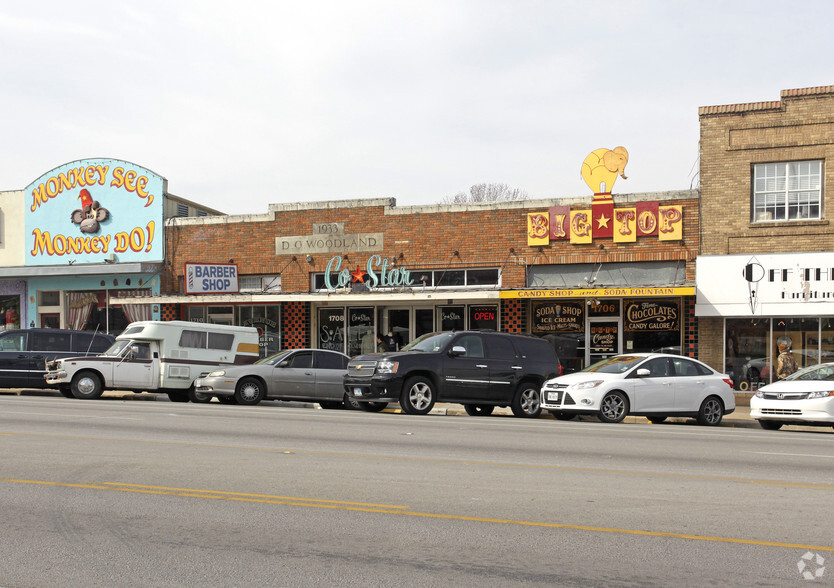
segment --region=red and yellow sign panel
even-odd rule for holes
[[[568,240],[574,244],[590,244],[594,238],[613,238],[615,243],[636,242],[638,237],[656,236],[660,241],[669,241],[682,240],[683,216],[683,209],[682,205],[660,206],[658,202],[640,202],[629,208],[615,208],[610,200],[593,201],[590,209],[571,210],[569,206],[557,206],[549,208],[547,212],[527,213],[528,246],[547,246],[551,240]]]

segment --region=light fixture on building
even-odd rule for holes
[[[307,256],[306,254],[306,258],[305,258],[308,263],[313,263],[314,259],[313,256],[308,254]]]

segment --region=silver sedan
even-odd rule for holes
[[[346,395],[342,384],[349,359],[347,355],[334,351],[315,349],[297,349],[283,351],[252,364],[220,368],[196,380],[194,384],[196,394],[204,397],[215,396],[221,402],[255,406],[263,400],[283,400],[317,402],[324,408],[365,408],[352,403]],[[382,410],[386,405],[367,407],[368,410]]]

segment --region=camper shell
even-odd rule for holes
[[[194,392],[193,381],[202,374],[222,366],[255,363],[259,358],[259,336],[256,328],[178,321],[140,321],[128,325],[108,350],[96,357],[70,357],[47,362],[45,378],[47,384],[58,387],[64,396],[85,399],[98,398],[106,390],[149,391],[167,393],[172,401],[206,401]]]

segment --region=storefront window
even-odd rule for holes
[[[374,333],[374,309],[371,307],[364,307],[360,308],[348,308],[348,348],[347,355],[353,357],[363,353],[363,349],[368,348],[369,342],[375,345],[376,339],[376,333]]]
[[[773,337],[771,351],[775,367],[772,374],[772,381],[782,379],[797,369],[819,363],[819,320],[815,318],[773,318]],[[786,361],[780,360],[779,353],[789,353],[791,357]]]
[[[185,320],[193,322],[206,322],[206,307],[202,306],[188,306],[185,313],[186,317]]]
[[[440,331],[463,330],[465,327],[465,306],[444,306],[438,308],[438,312],[440,327]]]
[[[542,302],[534,302],[531,309],[532,315],[532,333],[545,339],[553,345],[563,369],[567,373],[581,370],[584,364],[585,348],[585,334],[586,302],[581,301],[558,302],[554,301]]]
[[[235,324],[243,326],[251,326],[258,329],[259,337],[260,357],[266,357],[281,351],[280,309],[279,305],[258,305],[256,306],[240,306],[236,308],[237,315]]]
[[[475,330],[498,330],[497,310],[497,306],[493,305],[483,306],[477,306],[473,305],[469,307],[469,328]]]
[[[318,315],[318,348],[342,352],[344,351],[344,337],[345,317],[343,308],[320,308]]]
[[[623,303],[623,318],[624,344],[623,348],[625,352],[646,352],[681,353],[680,299],[637,299],[631,300],[625,299]]]
[[[771,363],[768,353],[768,343],[770,335],[770,319],[746,319],[727,319],[726,324],[725,351],[726,357],[725,372],[732,377],[735,389],[742,391],[756,390],[763,380],[767,384],[770,380]]]
[[[16,295],[12,296],[4,296],[0,297],[0,330],[19,328],[20,324],[20,297]]]
[[[829,318],[825,318],[821,320],[820,331],[820,363],[830,362],[834,362],[834,319]]]

